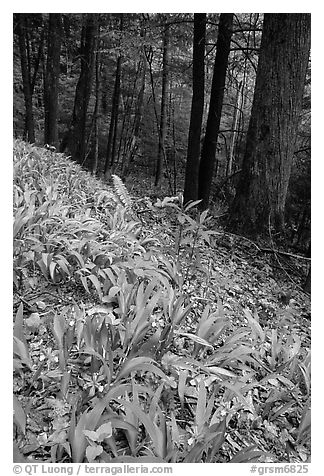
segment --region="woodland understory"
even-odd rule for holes
[[[257,241],[225,232],[222,226],[222,210],[216,204],[200,213],[194,203],[184,206],[181,196],[167,197],[154,189],[149,180],[130,175],[124,183],[116,174],[108,184],[96,178],[63,155],[14,140],[14,457],[17,462],[178,462],[288,462],[301,463],[310,461],[310,296],[302,290],[310,260],[289,249],[281,249],[269,238]]]

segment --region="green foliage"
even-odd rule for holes
[[[26,366],[31,368],[31,362],[29,354],[28,346],[25,334],[24,326],[23,321],[23,304],[21,303],[18,310],[16,314],[14,326],[13,337],[13,354],[14,352],[13,366],[15,370],[19,370]]]
[[[208,226],[211,218],[208,214],[208,209],[200,213],[195,209],[201,200],[191,201],[184,205],[183,200],[183,196],[181,195],[174,197],[166,197],[162,200],[158,199],[154,204],[149,206],[154,210],[169,210],[173,213],[176,224],[175,234],[173,234],[174,244],[171,249],[170,252],[177,265],[181,265],[182,270],[183,282],[188,280],[190,270],[195,270],[199,269],[205,271],[204,266],[202,266],[200,258],[200,245],[210,245],[212,237],[221,234],[214,230],[211,230]]]
[[[132,204],[132,200],[121,178],[116,175],[113,174],[112,177],[115,191],[120,200],[122,206],[126,209],[127,209],[131,208]]]
[[[208,229],[208,216],[206,212],[194,214],[195,202],[185,206],[174,198],[157,201],[154,209],[165,208],[175,214],[177,247],[171,257],[163,253],[158,237],[151,239],[136,216],[133,200],[119,177],[115,178],[114,189],[106,188],[63,157],[17,142],[15,146],[14,203],[14,276],[16,293],[21,302],[15,314],[14,333],[14,375],[27,379],[33,369],[30,390],[40,381],[44,384],[45,399],[51,408],[53,427],[47,441],[39,443],[39,450],[46,453],[50,445],[50,462],[215,462],[224,461],[222,453],[230,438],[232,422],[240,416],[244,431],[258,425],[270,435],[277,431],[275,424],[293,417],[297,422],[294,432],[280,434],[284,442],[300,446],[308,444],[310,432],[310,354],[303,352],[300,339],[292,333],[285,336],[260,324],[258,316],[246,311],[245,321],[234,327],[221,304],[194,307],[190,297],[184,293],[179,263],[189,256],[191,270],[197,269],[199,246],[209,242],[214,232]],[[38,303],[40,312],[27,315],[23,296],[45,284],[63,293],[73,295],[72,302],[52,308],[50,319],[44,322],[40,314],[46,304]],[[243,442],[232,456],[232,462],[262,461],[275,458],[262,449]],[[17,435],[27,436],[29,406],[21,403],[18,391],[14,398],[14,422]],[[34,332],[37,338],[42,328],[50,346],[40,366],[38,357],[34,360],[28,334]],[[296,404],[302,395],[305,401],[302,409]]]

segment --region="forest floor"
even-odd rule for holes
[[[233,385],[224,381],[225,389],[214,395],[216,409],[222,407],[227,424],[217,456],[210,462],[253,461],[261,455],[260,461],[285,462],[310,462],[309,412],[310,400],[309,361],[310,351],[310,296],[302,290],[309,262],[285,249],[286,254],[277,253],[267,242],[255,243],[246,238],[224,232],[218,224],[217,218],[211,215],[205,230],[213,230],[216,234],[205,240],[202,233],[194,243],[179,238],[185,226],[177,208],[159,206],[165,197],[161,194],[159,202],[150,184],[141,182],[137,188],[138,179],[126,181],[135,184],[130,191],[134,207],[131,223],[138,222],[146,240],[155,240],[154,253],[165,256],[176,262],[177,280],[174,284],[185,298],[184,305],[190,303],[191,309],[181,324],[181,332],[174,333],[171,354],[190,358],[197,345],[209,345],[207,357],[213,354],[213,346],[196,336],[197,320],[207,307],[227,322],[222,342],[243,331],[247,321],[252,322],[252,335],[246,340],[242,333],[242,346],[236,345],[243,353],[249,339],[255,343],[260,340],[258,355],[255,360],[260,366],[256,372],[258,384],[249,381],[248,361],[239,356],[237,367],[251,389],[243,394]],[[73,442],[68,435],[71,419],[73,403],[66,396],[67,386],[71,396],[83,398],[82,409],[92,399],[102,395],[104,384],[94,380],[94,374],[104,383],[104,376],[99,372],[91,374],[86,362],[80,363],[71,350],[69,357],[63,355],[67,351],[68,331],[60,327],[58,315],[72,321],[79,312],[90,316],[102,311],[102,303],[98,296],[77,285],[70,276],[64,280],[58,280],[48,261],[48,277],[44,276],[44,267],[41,263],[38,270],[30,265],[39,250],[27,245],[28,237],[17,235],[24,248],[15,262],[20,274],[20,280],[14,291],[15,335],[27,345],[29,369],[24,364],[23,351],[17,352],[19,356],[14,379],[16,439],[14,450],[16,460],[65,462],[78,460],[73,451]],[[197,392],[187,390],[181,395],[179,382],[177,392],[160,390],[161,406],[171,425],[173,440],[176,434],[174,420],[180,433],[178,447],[168,461],[205,461],[211,450],[207,448],[194,456],[192,445],[196,442],[195,448],[202,444],[195,432],[200,424],[197,416],[201,389],[197,383]],[[109,450],[104,450],[89,433],[87,443],[94,453],[85,453],[89,462],[101,454],[101,461],[112,461],[120,456],[124,447],[117,435]],[[52,154],[17,144],[15,149],[19,164],[29,156],[44,161]],[[28,200],[27,178],[16,174],[16,192]],[[234,364],[227,365],[219,363],[217,369],[221,374],[233,377]],[[80,182],[82,188],[88,175],[74,170],[74,183]],[[137,416],[143,418],[141,428],[136,434],[138,440],[142,439],[148,424],[138,410]],[[92,218],[101,222],[103,211],[99,206],[92,208]],[[244,455],[244,448],[259,450],[258,454],[235,459],[236,454]],[[83,203],[91,203],[91,187],[87,185],[82,198]],[[16,199],[15,217],[19,216],[23,200]],[[41,257],[48,259],[53,251],[43,248]],[[187,236],[197,237],[190,227],[191,222],[188,217]],[[191,430],[180,422],[193,417]],[[35,213],[35,202],[29,202],[27,208],[31,214]],[[98,181],[96,186],[99,191],[104,186]],[[213,422],[219,422],[215,411]],[[254,408],[248,412],[246,408],[249,404]],[[179,450],[182,456],[178,459],[175,455]],[[190,454],[191,460],[185,459],[185,454]],[[133,455],[137,452],[130,443]],[[162,457],[157,450],[151,453]],[[27,264],[21,262],[22,253]],[[56,202],[53,194],[50,203]],[[62,271],[65,260],[61,258]],[[194,386],[193,379],[187,386]]]

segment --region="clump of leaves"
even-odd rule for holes
[[[184,206],[180,198],[167,198],[156,202],[154,209],[168,209],[176,216],[175,251],[171,257],[164,254],[158,239],[149,238],[132,210],[133,202],[122,181],[115,175],[113,189],[108,189],[58,153],[49,158],[48,153],[19,142],[15,144],[14,227],[14,255],[15,285],[21,291],[48,281],[64,291],[80,287],[88,304],[75,302],[54,312],[48,328],[55,358],[49,354],[32,379],[50,382],[58,397],[51,402],[56,411],[51,435],[45,444],[51,447],[51,461],[95,462],[142,461],[177,462],[221,462],[221,451],[230,439],[232,421],[239,415],[249,431],[252,425],[262,427],[271,438],[274,434],[284,442],[301,448],[308,443],[310,431],[310,356],[302,353],[300,340],[292,335],[283,336],[260,325],[258,317],[247,311],[241,327],[234,327],[219,301],[216,311],[210,305],[194,309],[188,296],[183,293],[183,281],[189,277],[189,266],[199,267],[199,246],[210,241],[214,233],[208,229],[209,214],[193,211],[198,201]],[[16,314],[14,333],[14,363],[17,374],[33,367],[25,332],[26,321],[21,303]],[[233,462],[257,461],[266,457],[263,450],[241,441],[232,457]],[[26,435],[26,414],[17,394],[14,399],[14,421],[17,431]],[[296,419],[291,431],[281,431],[280,424]],[[187,262],[185,274],[180,272],[181,262]],[[190,316],[191,327],[186,325]]]
[[[102,190],[98,181],[88,176],[80,167],[59,154],[54,154],[49,161],[48,151],[39,152],[39,149],[16,141],[14,159],[14,281],[17,288],[21,287],[24,282],[34,286],[40,270],[44,278],[56,284],[64,283],[70,280],[79,283],[89,292],[88,282],[93,286],[100,299],[106,294],[104,289],[108,282],[103,270],[108,262],[111,265],[131,258],[144,256],[150,243],[141,236],[141,226],[135,219],[130,219],[127,213],[131,200],[121,180],[116,175],[116,193],[111,189]],[[152,259],[147,257],[146,262],[142,261],[142,268],[152,269]]]

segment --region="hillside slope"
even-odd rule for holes
[[[181,197],[151,199],[138,194],[132,196],[117,176],[109,186],[93,177],[62,155],[16,141],[14,145],[14,401],[15,455],[20,458],[51,462],[112,462],[129,461],[184,462],[304,462],[310,459],[310,302],[299,286],[306,267],[293,257],[280,258],[263,252],[260,246],[217,229],[217,219],[182,206]]]

